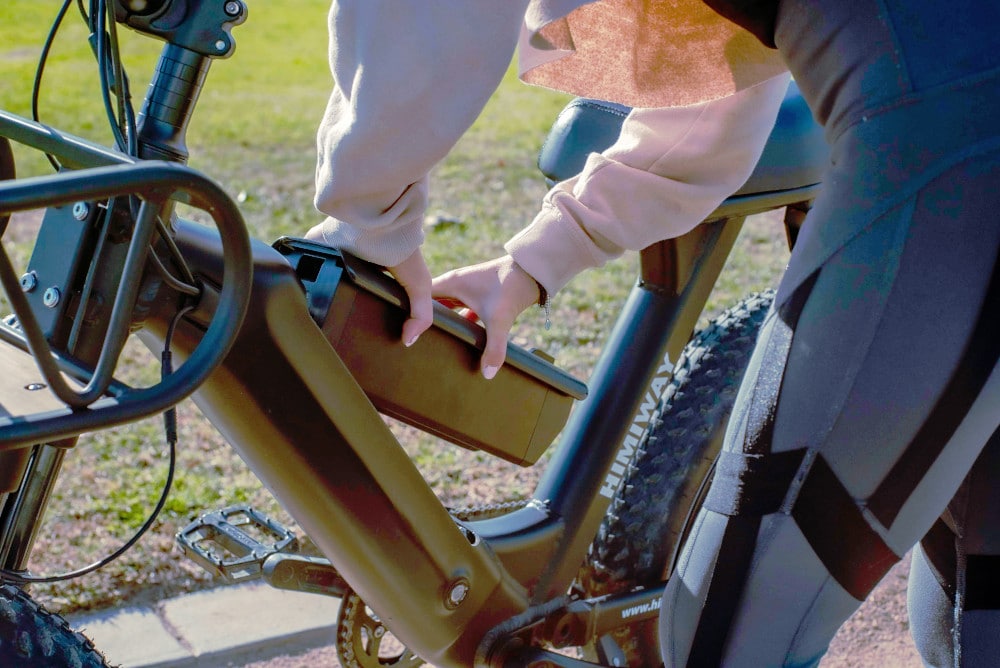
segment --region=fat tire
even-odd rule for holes
[[[576,581],[588,597],[627,592],[640,586],[659,586],[671,576],[680,545],[702,502],[746,366],[775,293],[771,291],[750,296],[718,317],[711,324],[694,335],[678,361],[672,382],[665,387],[648,427],[593,543]],[[648,667],[661,665],[656,618],[621,627],[608,637],[596,640],[585,648],[588,658],[610,664]]]
[[[46,610],[23,591],[11,585],[2,585],[0,589],[0,666],[24,668],[107,668],[108,664],[86,636],[71,629],[65,619],[59,615]]]

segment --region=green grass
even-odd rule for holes
[[[239,202],[254,237],[268,241],[285,234],[301,235],[321,218],[312,208],[314,133],[328,94],[329,77],[325,60],[327,0],[285,0],[281,3],[249,1],[250,20],[235,30],[236,56],[214,64],[188,136],[191,165],[213,176]],[[432,228],[424,250],[433,273],[499,255],[503,242],[533,218],[545,187],[535,167],[537,150],[566,96],[519,84],[511,70],[477,123],[432,175],[431,216],[446,215],[459,223]],[[123,559],[95,574],[58,586],[37,588],[42,599],[62,610],[109,604],[127,596],[168,594],[209,585],[209,577],[174,552],[172,534],[198,512],[244,501],[291,523],[260,483],[189,401],[181,404],[179,465],[173,492],[154,530]],[[165,474],[166,453],[159,421],[153,420],[85,437],[68,458],[31,566],[39,573],[57,572],[90,563],[118,546],[141,524],[154,502]],[[632,254],[573,281],[555,300],[552,330],[542,330],[540,313],[528,312],[517,327],[517,338],[555,353],[561,365],[585,379],[635,275],[636,257]],[[446,504],[464,505],[525,496],[537,473],[443,444],[414,430],[393,425],[406,449]],[[42,121],[105,144],[110,142],[99,98],[96,69],[76,7],[72,7],[52,53],[42,90]],[[6,0],[0,25],[0,108],[28,116],[30,87],[41,45],[58,3],[35,0]],[[773,217],[752,219],[708,309],[716,313],[748,291],[771,286],[784,264],[780,225]],[[123,30],[121,34],[135,99],[141,99],[161,44]],[[155,378],[156,363],[139,347],[130,347],[122,375],[132,382],[149,383]],[[13,225],[3,243],[23,267],[30,252],[30,224],[25,231]],[[40,156],[17,149],[16,156],[20,175],[45,173],[49,166]]]

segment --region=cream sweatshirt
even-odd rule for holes
[[[701,4],[700,0],[674,0],[650,3],[639,0],[603,0],[592,5],[580,0],[424,0],[414,3],[379,0],[342,0],[333,2],[329,15],[329,59],[334,84],[317,136],[316,207],[328,216],[321,225],[324,242],[388,267],[408,257],[423,241],[422,223],[428,200],[428,174],[474,121],[505,73],[519,39],[523,78],[554,86],[563,67],[570,92],[594,97],[579,74],[607,59],[610,47],[583,38],[594,33],[595,9],[633,16],[632,29],[638,32],[650,4],[677,13],[680,5]],[[730,23],[692,11],[697,21],[712,23],[717,31],[756,46],[735,64],[724,59],[715,64],[720,74],[710,86],[682,82],[671,88],[663,76],[638,98],[626,90],[621,96],[599,96],[632,105],[637,99],[664,101],[664,107],[634,109],[625,120],[619,140],[601,155],[591,155],[582,174],[558,185],[547,195],[535,220],[504,247],[552,295],[582,270],[692,228],[747,180],[761,154],[789,80],[776,56]],[[709,100],[676,107],[677,100],[689,103],[693,94]],[[693,53],[706,50],[705,40],[694,39]],[[574,52],[572,46],[587,43],[587,50]],[[616,59],[619,68],[638,67]]]

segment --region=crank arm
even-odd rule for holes
[[[263,562],[262,573],[263,579],[274,588],[340,597],[350,588],[337,570],[324,558],[294,554],[278,553],[270,556]]]
[[[560,612],[550,615],[544,623],[544,638],[557,647],[578,646],[586,644],[590,639],[603,636],[622,626],[658,617],[664,587],[653,587],[620,594],[575,601]]]

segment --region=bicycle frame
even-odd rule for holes
[[[680,238],[661,242],[641,252],[640,275],[590,377],[588,398],[574,410],[531,501],[520,509],[489,520],[456,521],[438,500],[310,314],[303,287],[287,260],[271,246],[251,243],[253,269],[248,310],[230,350],[207,377],[186,381],[196,403],[347,581],[409,647],[428,662],[441,666],[522,665],[542,658],[571,666],[573,660],[518,646],[516,635],[553,615],[562,621],[540,632],[566,640],[601,632],[621,623],[623,609],[647,603],[655,616],[662,589],[641,591],[609,601],[572,606],[567,595],[659,396],[702,311],[747,215],[811,201],[817,188],[812,185],[788,191],[746,195],[729,200],[704,224]],[[0,213],[36,205],[92,199],[86,176],[112,165],[130,184],[100,195],[125,194],[151,187],[145,164],[1,111],[0,136],[61,157],[84,176],[61,174],[32,181],[32,198],[0,182]],[[4,517],[4,566],[22,569],[62,453],[79,432],[137,418],[132,415],[79,418],[47,430],[0,419],[0,450],[25,454],[30,443],[53,443],[36,451],[30,473]],[[230,250],[200,227],[178,222],[175,241],[197,276],[219,277]],[[173,350],[192,367],[198,366],[209,313],[196,312],[183,318],[173,335]],[[160,348],[173,313],[152,313],[140,337],[152,350]],[[183,129],[194,108],[194,97],[164,149],[152,157],[183,160]],[[208,209],[233,206],[219,191],[200,201]],[[802,211],[790,207],[786,225],[794,230]],[[167,43],[163,58],[176,58],[178,45]],[[8,333],[0,348],[20,343]],[[240,280],[227,273],[223,290]],[[164,407],[143,406],[144,416]]]

